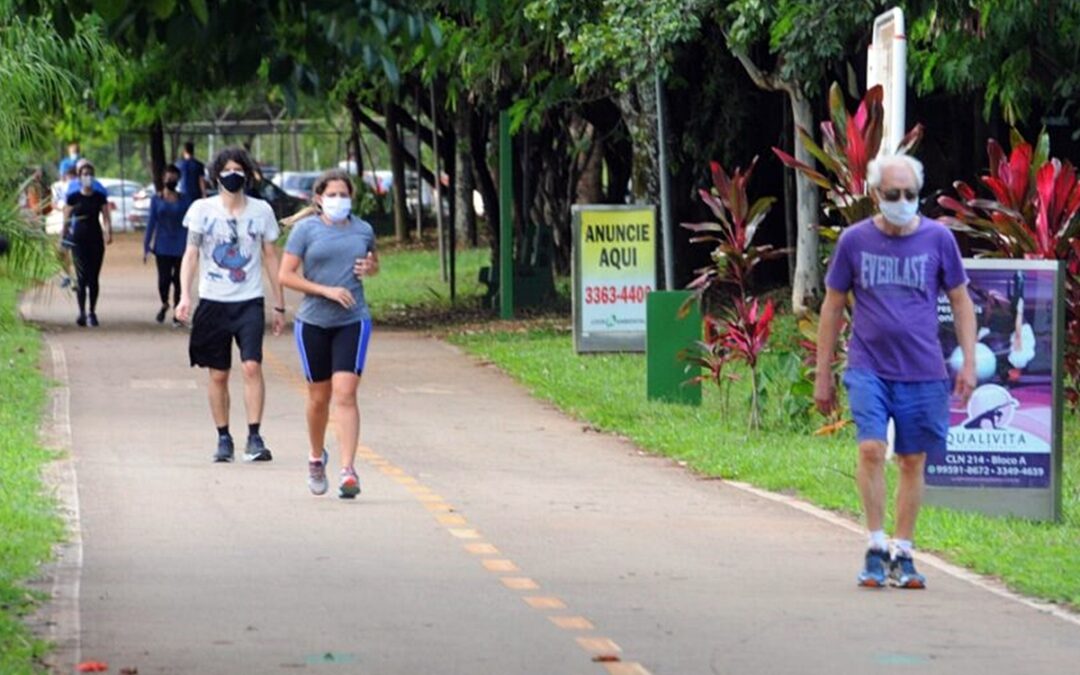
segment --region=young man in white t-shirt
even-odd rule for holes
[[[232,462],[235,447],[229,431],[229,380],[233,340],[240,350],[244,378],[244,395],[248,426],[248,437],[244,457],[245,461],[269,461],[273,458],[260,433],[265,391],[261,362],[265,322],[262,266],[266,267],[273,294],[273,335],[280,335],[284,326],[284,296],[277,277],[278,254],[274,244],[280,233],[275,215],[267,202],[244,195],[255,175],[254,163],[242,148],[226,148],[216,156],[211,166],[211,177],[220,187],[219,195],[197,200],[190,207],[184,219],[188,232],[188,242],[181,264],[181,298],[175,312],[178,319],[185,322],[191,313],[192,301],[191,291],[195,275],[199,274],[199,304],[194,314],[189,345],[190,365],[209,368],[209,396],[211,411],[219,436],[214,462]]]

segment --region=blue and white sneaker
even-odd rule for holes
[[[315,461],[309,460],[308,464],[309,468],[309,474],[307,483],[310,491],[313,495],[322,495],[326,493],[328,489],[328,483],[326,475],[326,465],[328,461],[328,455],[325,449],[324,449],[320,460]]]
[[[892,557],[889,563],[889,578],[891,585],[899,588],[910,589],[926,589],[926,580],[924,576],[916,571],[912,557],[908,554],[898,551]]]
[[[886,582],[886,567],[890,561],[888,551],[872,548],[866,551],[864,566],[863,570],[858,574],[858,585],[862,587],[875,588],[881,588],[885,586]]]
[[[259,434],[253,434],[248,436],[244,457],[244,462],[267,462],[272,460],[272,455]]]
[[[232,462],[234,457],[234,444],[232,438],[228,436],[221,436],[218,440],[218,444],[212,460],[217,463],[225,463]]]

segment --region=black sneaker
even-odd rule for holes
[[[885,586],[886,582],[886,566],[890,563],[888,551],[872,548],[866,550],[864,567],[858,576],[858,585],[862,587],[875,588],[880,588]]]
[[[233,439],[229,436],[221,436],[218,441],[217,449],[213,457],[213,462],[223,463],[232,462],[234,458],[234,446]]]
[[[249,435],[247,442],[244,456],[244,460],[248,462],[264,462],[273,460],[270,450],[265,445],[261,436],[257,435]]]
[[[892,585],[899,588],[912,589],[925,589],[926,585],[925,577],[916,571],[913,560],[911,556],[898,551],[894,554],[889,563],[889,580]]]
[[[80,314],[76,320],[76,324],[81,327],[85,327],[87,324],[87,319],[85,315]]]
[[[87,322],[90,327],[97,327],[100,325],[97,317],[95,313],[90,313],[87,318]]]
[[[160,324],[164,322],[166,314],[168,307],[167,305],[163,305],[158,312],[155,317],[155,321]]]

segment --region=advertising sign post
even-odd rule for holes
[[[654,206],[576,205],[572,207],[574,243],[573,294],[574,343],[576,352],[621,351],[645,351],[646,321],[646,295],[656,289],[657,277],[656,252],[656,215]]]
[[[1058,261],[980,259],[964,261],[970,279],[969,290],[975,305],[978,329],[975,355],[977,386],[966,406],[951,400],[947,451],[927,454],[926,475],[926,503],[996,515],[1009,515],[1046,520],[1059,520],[1061,512],[1063,334],[1064,330],[1063,275]],[[941,343],[950,372],[955,375],[963,360],[956,339],[950,305],[943,295],[938,304]]]

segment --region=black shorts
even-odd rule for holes
[[[294,322],[294,332],[302,366],[306,379],[310,382],[321,382],[330,379],[334,372],[350,372],[360,375],[364,368],[368,343],[371,333],[371,319],[365,319],[358,322],[336,327],[326,328],[306,323],[296,318]]]
[[[249,300],[236,302],[223,302],[201,299],[194,314],[189,344],[189,354],[192,366],[206,367],[218,370],[231,369],[232,342],[235,341],[240,350],[241,360],[261,362],[265,323],[264,302],[262,297]]]

